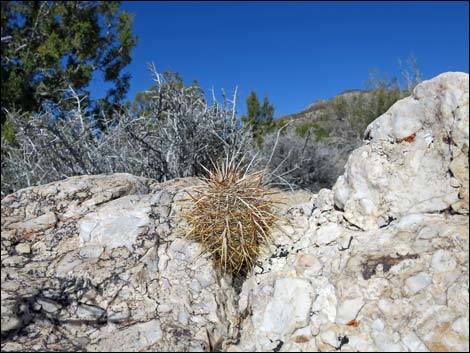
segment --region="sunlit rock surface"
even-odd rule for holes
[[[345,211],[344,215],[349,221],[364,230],[378,228],[389,223],[390,219],[396,219],[410,213],[437,212],[448,209],[461,214],[468,214],[468,201],[469,93],[469,75],[462,73],[445,73],[422,83],[415,88],[413,95],[398,102],[368,127],[365,134],[367,143],[353,152],[347,162],[345,174],[339,178],[334,188],[336,205]]]

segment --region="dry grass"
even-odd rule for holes
[[[269,195],[276,194],[268,187],[262,185],[264,173],[260,172],[247,173],[243,168],[230,162],[224,162],[219,165],[213,164],[213,171],[206,170],[209,176],[202,178],[203,185],[195,188],[189,195],[194,206],[184,214],[191,228],[187,235],[188,239],[198,241],[202,246],[204,252],[210,254],[217,268],[223,273],[245,273],[252,268],[257,258],[271,241],[271,232],[274,222],[278,219],[272,212],[272,207],[275,202]]]

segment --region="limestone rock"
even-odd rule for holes
[[[262,321],[259,326],[263,330],[283,335],[291,333],[297,328],[305,327],[309,320],[313,289],[309,282],[296,278],[282,278],[277,280],[274,286],[274,293],[272,299],[268,304],[262,316]],[[256,317],[258,312],[255,311],[253,315]]]
[[[16,252],[20,254],[27,254],[31,253],[31,248],[29,244],[27,243],[19,243],[15,248]]]
[[[2,232],[12,229],[17,229],[22,233],[35,232],[44,230],[55,224],[56,220],[55,214],[59,215],[59,222],[74,218],[79,218],[102,203],[127,195],[148,193],[149,189],[155,182],[151,180],[123,173],[108,175],[81,176],[71,177],[61,181],[39,186],[35,186],[20,190],[3,198],[1,202],[2,222]]]
[[[367,143],[352,153],[343,176],[338,179],[333,191],[323,190],[312,198],[313,206],[311,213],[287,213],[288,224],[308,224],[286,237],[279,233],[269,255],[261,259],[252,276],[244,283],[239,299],[242,321],[237,332],[239,339],[226,349],[230,351],[332,351],[336,350],[357,351],[465,351],[469,349],[468,329],[468,240],[468,127],[468,74],[448,73],[423,83],[416,88],[413,96],[396,103],[389,111],[369,126]],[[296,326],[284,329],[291,321],[285,313],[285,306],[294,302],[288,295],[299,283],[310,291],[310,321],[299,320]],[[280,280],[285,287],[285,300],[278,304]],[[296,309],[309,308],[309,299],[303,299]],[[277,325],[274,319],[273,302],[279,310]],[[338,212],[332,203],[344,211]],[[300,298],[305,296],[298,290]]]
[[[80,240],[84,243],[93,243],[102,245],[108,248],[116,248],[122,246],[126,246],[131,252],[138,236],[147,232],[151,222],[149,216],[151,213],[151,207],[149,197],[143,197],[136,195],[130,195],[108,202],[94,212],[89,213],[80,220],[78,224],[80,231]]]
[[[127,175],[76,177],[53,184],[23,190],[2,200],[2,221],[7,229],[12,229],[12,225],[27,223],[20,218],[40,215],[39,207],[49,200],[46,208],[55,214],[60,221],[53,227],[30,227],[31,236],[27,237],[17,234],[12,237],[2,237],[2,329],[2,349],[39,350],[131,351],[150,350],[176,351],[202,350],[209,346],[207,335],[227,338],[229,323],[227,317],[233,302],[234,290],[225,279],[217,276],[210,260],[200,254],[200,245],[184,241],[184,226],[179,211],[184,205],[184,188],[193,185],[197,182],[187,178],[184,182],[176,180],[161,185],[148,180]],[[80,203],[75,199],[77,192],[84,193]],[[63,203],[61,209],[52,202]]]
[[[464,73],[445,73],[422,83],[416,87],[412,95],[394,104],[387,112],[370,124],[365,133],[368,143],[353,152],[347,162],[345,174],[339,178],[334,187],[336,205],[345,211],[344,215],[349,222],[365,230],[378,228],[387,224],[390,219],[396,219],[410,213],[438,212],[450,208],[459,213],[468,214],[468,147],[469,113],[469,75]]]

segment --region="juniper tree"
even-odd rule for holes
[[[247,107],[247,114],[242,117],[243,123],[247,125],[251,130],[254,138],[257,142],[260,147],[263,140],[263,136],[267,133],[273,131],[274,127],[273,117],[274,113],[274,106],[270,104],[267,97],[264,97],[262,106],[260,103],[256,92],[252,90],[246,101]]]
[[[56,104],[64,98],[64,93],[70,85],[80,95],[89,95],[87,88],[95,72],[101,72],[104,81],[113,84],[104,97],[94,104],[93,109],[108,112],[123,99],[128,89],[130,76],[122,70],[131,62],[131,50],[136,44],[137,39],[132,32],[133,15],[119,9],[119,1],[98,2],[94,1],[2,1],[1,28],[1,114],[2,132],[6,118],[6,111],[39,112],[44,101]]]

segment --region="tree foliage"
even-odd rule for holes
[[[55,105],[64,99],[64,93],[70,85],[79,95],[89,95],[87,88],[95,71],[101,72],[104,81],[113,84],[106,94],[94,107],[96,110],[107,111],[122,100],[128,90],[130,75],[122,70],[131,62],[131,50],[136,44],[137,39],[132,32],[133,17],[129,13],[119,10],[119,1],[21,1],[2,1],[1,30],[1,90],[2,126],[5,122],[6,111],[39,112],[45,100]]]
[[[253,138],[257,141],[258,145],[261,145],[265,134],[273,131],[275,126],[273,119],[274,113],[274,105],[270,104],[267,97],[264,97],[263,104],[261,104],[255,91],[253,89],[250,94],[246,99],[247,111],[246,115],[242,116],[242,120],[244,124],[248,126],[252,130]]]

